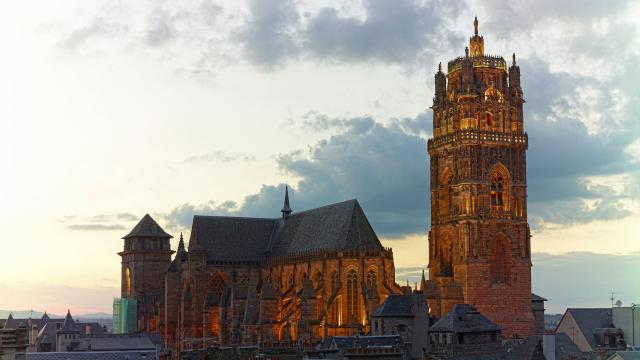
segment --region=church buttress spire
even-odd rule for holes
[[[285,196],[283,208],[281,210],[283,218],[285,218],[286,219],[292,212],[289,201],[288,189],[288,185],[285,185]]]

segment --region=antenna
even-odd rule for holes
[[[614,305],[614,294],[616,293],[612,292],[611,293],[611,299],[610,297],[611,303],[611,307],[615,306]]]

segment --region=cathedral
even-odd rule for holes
[[[194,216],[187,250],[181,235],[175,257],[171,260],[170,236],[147,214],[125,238],[125,248],[122,255],[122,297],[137,299],[137,331],[161,332],[166,346],[179,352],[219,345],[242,346],[250,345],[267,346],[295,343],[306,345],[316,344],[326,337],[369,333],[371,315],[388,295],[404,291],[396,284],[392,250],[382,246],[356,199],[295,213],[291,209],[287,190],[280,218],[253,218],[214,216]]]
[[[181,351],[219,346],[275,346],[294,343],[309,347],[331,336],[370,334],[373,315],[389,295],[405,293],[409,290],[396,284],[392,250],[382,246],[356,199],[298,212],[292,211],[286,189],[280,217],[256,218],[194,215],[187,248],[181,234],[176,252],[169,247],[171,237],[147,214],[124,238],[122,257],[122,299],[133,299],[134,330],[161,333],[166,347],[178,355]],[[524,131],[522,90],[520,84],[520,73],[514,54],[510,67],[501,56],[486,55],[476,19],[474,23],[475,31],[463,56],[448,62],[445,75],[440,64],[435,75],[435,95],[433,99],[433,138],[428,141],[431,181],[431,228],[428,234],[429,280],[423,279],[420,290],[431,318],[441,318],[458,304],[470,304],[499,326],[506,337],[534,335],[535,327],[532,308],[530,230],[527,222],[526,165],[527,135]]]

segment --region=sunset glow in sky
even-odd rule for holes
[[[187,237],[193,213],[278,217],[286,181],[292,187],[291,206],[296,211],[357,197],[384,245],[394,248],[397,282],[414,281],[426,265],[429,210],[427,140],[431,135],[433,77],[438,65],[463,54],[477,14],[487,53],[510,57],[514,51],[520,66],[525,100],[525,127],[529,137],[528,165],[529,219],[533,234],[533,291],[548,299],[548,311],[561,312],[568,306],[608,306],[611,290],[625,305],[640,302],[640,231],[640,4],[632,1],[559,1],[392,0],[332,1],[282,0],[93,1],[45,0],[1,3],[0,8],[0,41],[5,49],[0,59],[0,227],[3,232],[0,310],[47,310],[55,314],[111,311],[112,298],[119,295],[121,238],[148,212],[173,236],[173,249],[181,231]]]

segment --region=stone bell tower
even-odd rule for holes
[[[503,328],[502,334],[509,337],[515,335],[526,336],[534,334],[534,320],[531,308],[531,272],[530,233],[527,221],[526,164],[527,137],[523,125],[523,100],[519,70],[514,55],[509,68],[503,57],[484,54],[484,38],[478,35],[477,17],[474,23],[474,32],[464,56],[449,61],[445,74],[440,65],[435,76],[435,95],[433,101],[433,138],[428,141],[431,182],[431,229],[429,233],[429,279],[425,293],[434,315],[441,316],[458,303],[469,303]]]

